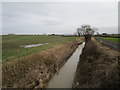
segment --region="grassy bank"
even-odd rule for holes
[[[108,37],[96,37],[99,38],[106,39],[107,40],[118,43],[119,42],[120,44],[120,38],[116,38]]]
[[[120,77],[118,75],[118,52],[110,49],[110,48],[103,46],[99,43],[93,39],[93,40],[88,42],[83,50],[83,51],[80,57],[80,61],[79,61],[75,77],[73,87],[76,88],[118,88],[118,87],[120,83]]]
[[[35,52],[31,54],[21,57],[10,60],[7,62],[3,64],[2,69],[3,69],[2,74],[2,85],[4,88],[9,87],[16,88],[20,87],[21,88],[30,88],[32,89],[37,88],[41,88],[46,87],[46,86],[50,79],[58,69],[62,66],[75,50],[77,47],[79,42],[75,40],[77,38],[75,37],[67,37],[67,40],[66,37],[53,37],[55,38],[59,38],[56,42],[52,41],[49,43],[54,42],[54,47],[52,46],[54,48],[51,48],[37,52]],[[63,41],[58,41],[58,40],[62,40]],[[47,36],[42,36],[45,37]],[[52,36],[51,38],[53,38]],[[50,40],[50,37],[49,38]],[[37,47],[36,48],[37,50]],[[40,50],[40,47],[39,48]]]
[[[44,36],[38,35],[3,35],[2,38],[2,58],[3,62],[5,62],[13,59],[16,58],[24,56],[37,52],[48,49],[61,44],[67,42],[71,41],[75,41],[78,37],[70,37],[54,36],[48,36],[42,35]],[[48,43],[48,44],[41,46],[34,47],[30,48],[20,48],[20,45],[29,45],[34,44],[38,44],[41,43]]]

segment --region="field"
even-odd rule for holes
[[[53,36],[37,35],[3,35],[2,38],[2,57],[3,63],[7,61],[12,60],[12,59],[24,56],[31,54],[35,52],[37,52],[48,49],[63,43],[76,40],[78,38],[76,37],[69,37],[57,36]],[[48,43],[48,44],[40,46],[28,48],[20,48],[20,45],[29,45],[34,44],[38,44],[40,43]]]
[[[113,42],[117,42],[118,43],[119,42],[120,44],[120,38],[116,38],[108,37],[97,37],[100,38],[105,39]]]
[[[55,36],[49,36],[31,35],[21,35],[23,36],[18,35],[14,35],[10,36],[11,35],[5,35],[7,36],[3,36],[3,54],[2,75],[2,85],[3,87],[26,88],[33,88],[31,89],[37,88],[41,88],[46,87],[48,82],[51,78],[57,71],[58,69],[62,67],[78,46],[82,41],[83,40],[77,37],[73,37]],[[21,48],[18,46],[23,45],[39,44],[40,43],[49,43],[41,46],[40,46],[28,48]],[[76,40],[77,39],[79,40]]]

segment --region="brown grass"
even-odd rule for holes
[[[118,75],[118,52],[114,50],[111,50],[110,48],[103,46],[99,43],[93,39],[87,43],[85,48],[84,49],[80,58],[80,60],[78,64],[77,72],[75,78],[73,86],[75,88],[118,88],[118,86],[120,83],[120,79]]]
[[[77,46],[78,42],[76,40],[75,42],[71,42],[57,46],[51,49],[46,50],[41,52],[39,52],[26,56],[25,56],[21,58],[17,58],[11,61],[7,62],[2,66],[3,70],[2,73],[3,77],[2,78],[3,80],[2,85],[4,88],[9,87],[16,88],[20,87],[21,88],[38,88],[45,87],[50,78],[52,77],[56,70],[56,68],[60,68],[70,55],[73,53]]]

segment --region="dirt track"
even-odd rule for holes
[[[113,49],[120,50],[120,49],[119,46],[120,48],[120,43],[113,42],[105,39],[99,38],[95,38],[96,40],[102,43],[102,44],[107,46]]]

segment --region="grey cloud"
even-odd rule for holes
[[[99,27],[101,32],[105,32],[107,31],[109,33],[116,32],[117,22],[117,13],[118,15],[117,8],[117,3],[104,3],[106,2],[101,3],[97,3],[93,2],[89,3],[82,3],[84,2],[78,3],[72,3],[66,2],[68,3],[58,2],[44,2],[36,3],[30,2],[32,3],[24,2],[22,3],[3,3],[3,34],[11,33],[46,33],[70,33],[72,34],[79,25],[87,23],[97,27]],[[116,27],[110,31],[103,27]]]

